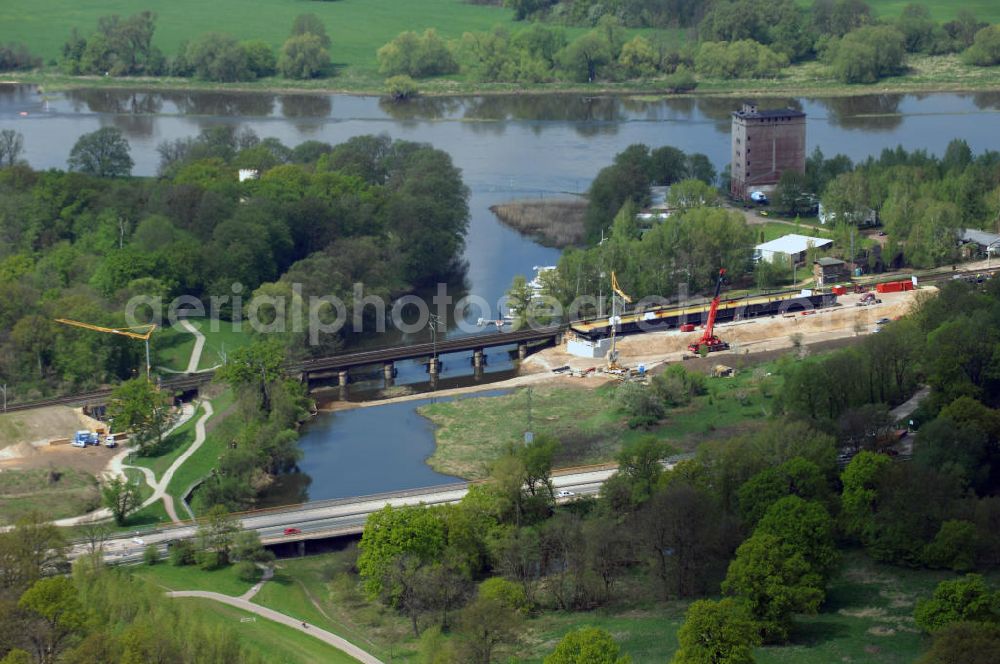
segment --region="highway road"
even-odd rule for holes
[[[368,514],[381,510],[387,503],[396,506],[424,504],[430,505],[459,502],[467,492],[469,484],[461,483],[395,493],[331,501],[319,501],[291,507],[248,513],[239,517],[244,530],[256,530],[265,544],[273,544],[362,533]],[[169,541],[194,537],[197,529],[196,525],[183,525],[132,534],[124,534],[108,540],[104,543],[105,559],[110,563],[128,563],[140,561],[146,545],[157,544],[164,551]],[[574,495],[558,498],[562,503],[578,496],[596,494],[604,482],[615,472],[617,468],[601,467],[556,475],[552,478],[555,491],[569,491]],[[87,552],[88,545],[77,542],[72,549],[69,557],[74,558]],[[283,534],[286,528],[295,528],[302,532],[291,535]]]

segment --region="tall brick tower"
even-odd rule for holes
[[[806,153],[805,136],[805,113],[791,109],[758,110],[756,103],[745,102],[740,110],[732,113],[731,151],[732,157],[730,190],[733,197],[740,200],[748,198],[750,192],[761,187],[772,188],[779,180],[785,170],[794,170],[804,174]]]

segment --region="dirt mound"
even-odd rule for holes
[[[75,431],[85,427],[77,411],[66,406],[51,406],[0,415],[0,449],[21,443],[70,438]]]

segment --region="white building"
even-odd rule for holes
[[[806,253],[810,248],[821,249],[831,246],[834,242],[828,239],[796,234],[789,234],[773,240],[756,246],[754,253],[754,260],[765,260],[773,263],[778,256],[786,256],[796,263],[803,262],[806,258]]]

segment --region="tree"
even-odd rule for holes
[[[23,135],[11,129],[0,130],[0,168],[5,167],[10,167],[18,162],[24,148]]]
[[[789,495],[779,500],[769,507],[756,527],[755,534],[762,533],[776,536],[787,551],[794,554],[801,554],[814,570],[825,577],[829,574],[837,558],[837,553],[833,537],[833,526],[831,517],[823,506],[817,502],[807,500],[795,495]]]
[[[512,645],[517,641],[523,618],[520,612],[501,597],[480,592],[474,601],[463,609],[460,615],[458,633],[460,641],[460,649],[465,661],[471,664],[490,664],[495,661],[500,650],[505,646]]]
[[[631,657],[621,654],[621,649],[608,632],[602,629],[594,627],[583,627],[568,633],[561,639],[553,653],[544,659],[544,664],[631,664]]]
[[[13,529],[0,533],[0,589],[10,591],[16,595],[43,576],[55,574],[65,564],[67,543],[63,532],[40,513],[31,512],[16,521]]]
[[[598,31],[594,30],[580,36],[565,47],[559,54],[559,60],[563,68],[578,82],[593,82],[598,76],[602,68],[614,59],[610,46],[604,37]]]
[[[977,548],[981,545],[979,535],[975,524],[969,521],[953,520],[943,522],[933,541],[925,546],[921,556],[924,563],[932,567],[949,568],[957,572],[967,572],[975,568]]]
[[[151,448],[162,444],[163,436],[174,418],[171,408],[171,398],[145,377],[141,377],[123,382],[113,390],[107,408],[107,413],[117,431],[129,431],[133,442],[138,443],[140,452],[145,453]]]
[[[746,601],[753,617],[758,622],[765,642],[781,642],[788,638],[792,615],[796,613],[816,613],[825,596],[822,576],[800,552],[794,552],[783,546],[780,537],[767,533],[755,533],[738,548],[722,586],[726,594],[738,596]]]
[[[364,587],[370,598],[381,597],[391,606],[395,606],[403,589],[389,577],[389,573],[398,558],[405,555],[411,558],[415,564],[427,563],[438,558],[445,547],[446,537],[444,526],[437,512],[423,505],[394,508],[389,505],[368,517],[359,547],[360,553],[357,564],[359,573],[364,581]]]
[[[70,169],[99,177],[125,177],[130,175],[134,163],[130,155],[130,146],[121,131],[114,127],[104,127],[96,131],[82,135],[73,146],[68,161]]]
[[[110,509],[116,522],[120,526],[125,524],[128,514],[138,509],[141,503],[141,499],[138,487],[126,478],[117,476],[103,483],[101,489],[102,499],[105,506]]]
[[[388,76],[405,74],[413,78],[421,78],[452,73],[458,70],[458,65],[447,45],[437,34],[434,29],[427,29],[422,35],[412,31],[402,32],[394,39],[380,48],[377,52],[380,73]]]
[[[914,613],[916,624],[926,632],[933,633],[953,623],[966,622],[1000,623],[1000,591],[990,590],[982,576],[977,574],[968,574],[963,578],[942,582],[935,588],[932,598],[918,601]]]
[[[233,539],[231,554],[234,559],[240,561],[247,561],[253,563],[271,563],[275,558],[274,553],[264,547],[261,542],[259,533],[254,530],[245,530],[237,533]]]
[[[993,664],[1000,660],[1000,626],[996,625],[970,622],[959,622],[950,624],[935,632],[932,646],[917,662],[917,664]]]
[[[693,207],[713,206],[718,204],[718,191],[710,185],[699,179],[690,178],[671,185],[667,200],[669,207],[682,212]]]
[[[318,77],[330,65],[330,57],[328,52],[322,45],[321,39],[312,33],[289,37],[282,47],[280,56],[277,63],[277,69],[285,77],[295,79],[306,79]]]
[[[888,456],[867,451],[863,451],[852,458],[842,475],[843,488],[841,502],[841,527],[847,535],[863,542],[872,535],[872,519],[878,498],[877,489],[879,481],[892,461]]]
[[[246,391],[257,396],[260,406],[264,413],[271,413],[273,387],[282,374],[282,365],[284,361],[285,349],[277,339],[264,339],[240,348],[228,355],[226,363],[216,371],[216,378],[228,384],[234,389]]]
[[[897,29],[887,26],[866,26],[857,29],[844,36],[837,45],[832,64],[835,76],[842,81],[848,83],[872,83],[883,77],[899,73],[903,66],[905,51],[904,37]]]
[[[247,57],[247,62],[249,70],[255,77],[260,78],[271,76],[276,72],[276,58],[273,50],[270,44],[262,40],[245,41],[242,45]]]
[[[663,461],[676,451],[665,441],[660,440],[650,434],[638,439],[625,444],[617,456],[618,468],[618,475],[622,477],[629,489],[630,498],[632,505],[638,505],[644,502],[651,496],[656,485],[664,470]]]
[[[796,457],[778,466],[766,469],[753,476],[738,489],[738,497],[740,510],[747,525],[755,526],[773,504],[785,497],[791,495],[798,496],[806,500],[825,500],[829,492],[825,479],[816,464],[800,457]]]
[[[291,36],[296,37],[306,35],[313,35],[319,40],[319,44],[322,49],[329,49],[331,45],[331,41],[326,31],[324,24],[315,14],[309,13],[296,16],[293,22],[291,30]]]
[[[36,660],[41,664],[50,664],[58,660],[60,654],[65,648],[69,639],[75,634],[83,630],[86,618],[84,608],[80,603],[77,591],[70,578],[58,576],[39,580],[21,595],[17,605],[30,614],[26,637],[32,644]]]
[[[213,569],[227,565],[231,562],[231,555],[236,535],[241,529],[240,523],[231,517],[225,507],[221,505],[216,505],[210,509],[199,526],[196,536],[199,548],[200,562],[206,569]]]
[[[404,101],[417,96],[419,90],[415,81],[407,75],[399,75],[390,77],[385,80],[385,86],[389,97],[395,101]]]
[[[794,170],[785,170],[780,177],[775,194],[775,202],[778,209],[783,211],[790,216],[794,216],[809,211],[810,205],[805,199],[807,180],[804,174]]]
[[[199,37],[188,46],[185,54],[186,60],[198,78],[210,81],[229,82],[248,80],[252,78],[248,54],[243,45],[230,35],[215,33],[208,33]]]
[[[992,66],[1000,63],[1000,25],[990,25],[979,30],[975,35],[973,44],[963,54],[963,60],[968,63],[979,66]]]
[[[685,615],[685,620],[678,633],[679,646],[670,664],[753,664],[753,648],[760,645],[761,639],[758,627],[744,603],[734,598],[726,598],[718,601],[700,600],[690,605]]]

